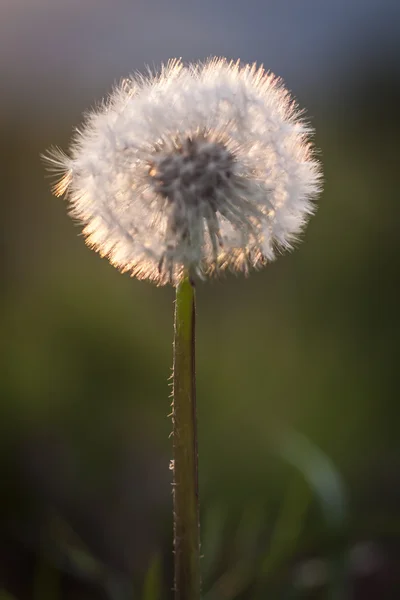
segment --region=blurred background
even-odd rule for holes
[[[68,217],[64,201],[53,198],[40,156],[52,143],[65,148],[84,111],[103,97],[122,76],[177,56],[193,61],[217,54],[262,64],[283,78],[316,128],[316,142],[324,165],[325,191],[299,248],[248,279],[231,277],[198,285],[198,399],[204,598],[209,600],[280,598],[393,599],[400,597],[400,478],[398,384],[395,353],[399,345],[398,275],[400,266],[399,205],[400,3],[396,0],[204,0],[194,3],[181,0],[0,0],[0,267],[1,271],[0,318],[1,359],[0,378],[0,599],[5,600],[111,599],[170,600],[172,580],[170,392],[173,290],[129,279],[85,247],[79,227]]]

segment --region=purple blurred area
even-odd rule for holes
[[[0,69],[2,77],[1,105],[11,111],[48,112],[59,114],[59,109],[93,99],[93,93],[108,88],[121,77],[147,65],[156,67],[169,58],[180,57],[188,61],[204,59],[212,55],[220,55],[249,62],[262,62],[269,69],[283,77],[294,90],[313,87],[321,88],[326,99],[332,91],[332,82],[352,77],[353,71],[368,61],[389,60],[400,66],[400,3],[395,0],[344,0],[318,2],[314,0],[247,0],[204,0],[200,2],[151,0],[67,0],[2,0],[0,8]]]

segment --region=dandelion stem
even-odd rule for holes
[[[189,278],[185,278],[176,289],[174,340],[173,401],[172,415],[173,419],[173,490],[174,508],[175,600],[200,600],[200,554],[199,521],[198,467],[195,365],[195,292]]]

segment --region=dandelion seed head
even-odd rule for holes
[[[186,272],[202,277],[217,273],[226,268],[245,272],[262,266],[274,258],[279,249],[290,249],[314,210],[314,201],[320,190],[320,166],[314,155],[310,139],[311,130],[280,80],[257,66],[245,66],[222,59],[213,59],[205,63],[185,66],[180,60],[169,61],[157,75],[136,75],[121,82],[102,106],[89,113],[82,128],[77,131],[68,156],[56,148],[45,157],[50,168],[59,178],[53,189],[54,195],[66,195],[72,215],[82,223],[87,243],[118,268],[140,278],[147,278],[161,285],[169,282],[176,284]]]

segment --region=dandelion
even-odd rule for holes
[[[51,167],[62,176],[53,188],[56,195],[66,194],[72,214],[83,224],[87,243],[118,268],[142,279],[149,279],[158,284],[179,283],[187,271],[192,276],[206,277],[227,268],[243,272],[262,266],[275,257],[277,251],[290,248],[315,208],[312,202],[319,190],[320,173],[309,141],[310,127],[304,123],[294,102],[279,79],[260,68],[214,59],[204,64],[184,66],[181,61],[172,60],[155,76],[137,76],[124,80],[97,110],[88,114],[85,124],[76,133],[69,157],[56,148],[46,158]]]
[[[195,389],[195,297],[193,283],[196,277],[204,278],[227,269],[246,273],[271,261],[279,251],[291,248],[314,209],[314,201],[320,190],[320,169],[310,142],[311,131],[281,80],[259,68],[213,58],[206,63],[186,66],[179,60],[171,60],[157,75],[135,76],[123,81],[100,107],[87,115],[84,125],[76,133],[68,156],[56,147],[47,154],[48,167],[59,177],[53,189],[56,196],[66,195],[72,216],[82,223],[86,242],[119,269],[141,279],[149,279],[160,286],[170,282],[176,286],[173,391],[173,462],[175,600],[200,600],[200,561],[196,398]]]

